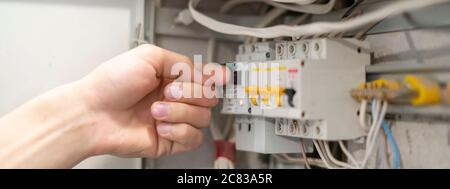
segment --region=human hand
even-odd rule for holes
[[[95,144],[94,154],[111,154],[124,157],[156,157],[194,149],[200,145],[203,137],[201,129],[208,126],[211,118],[210,108],[217,104],[218,98],[188,98],[184,97],[178,98],[182,94],[186,96],[195,92],[182,90],[188,88],[196,90],[213,87],[214,85],[204,85],[192,81],[191,75],[179,77],[170,73],[173,66],[177,63],[184,63],[193,70],[193,64],[189,58],[160,48],[152,45],[143,45],[119,56],[103,64],[87,76],[76,83],[76,88],[80,92],[89,111],[89,116],[94,118],[93,130],[90,134]],[[226,67],[219,67],[223,73],[209,78],[216,85],[226,84],[228,73]],[[203,76],[202,81],[209,77]]]

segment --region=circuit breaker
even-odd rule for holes
[[[266,118],[258,116],[236,116],[234,123],[236,142],[236,148],[240,150],[257,152],[266,154],[287,153],[300,153],[299,139],[294,138],[285,136],[276,135],[275,130],[275,119],[271,118]],[[305,140],[306,152],[313,152],[312,143],[310,140]]]
[[[278,136],[310,139],[331,140],[344,140],[353,139],[363,136],[365,132],[358,125],[358,114],[359,104],[353,100],[349,92],[355,86],[365,81],[365,66],[370,64],[370,53],[368,43],[352,39],[314,39],[310,40],[269,42],[241,45],[235,62],[227,64],[233,72],[233,83],[227,86],[222,113],[259,119],[266,119],[275,120],[273,132]],[[244,145],[239,143],[248,141],[239,139],[240,135],[237,135],[237,146]],[[235,125],[239,128],[239,118]],[[259,127],[258,123],[254,127]]]

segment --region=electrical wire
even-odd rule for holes
[[[389,122],[385,121],[384,121],[382,125],[384,132],[385,133],[388,140],[391,143],[392,151],[393,158],[392,163],[392,168],[397,169],[401,169],[400,154],[398,146],[390,128],[390,126]]]
[[[234,163],[230,160],[226,158],[222,157],[218,157],[214,162],[214,168],[217,169],[233,169],[235,168]]]
[[[323,144],[325,148],[325,151],[327,155],[331,161],[333,163],[344,168],[351,169],[355,169],[358,168],[347,163],[340,161],[336,159],[335,158],[331,152],[329,145],[329,143],[324,141],[323,140]]]
[[[318,153],[320,158],[328,169],[334,169],[334,166],[333,168],[325,157],[318,142],[315,140],[313,140],[313,143]]]
[[[261,38],[270,38],[315,35],[336,32],[343,32],[362,27],[379,21],[391,16],[433,5],[450,1],[450,0],[426,0],[428,1],[420,0],[396,1],[366,14],[353,19],[341,22],[319,22],[298,26],[279,25],[265,28],[253,28],[230,24],[221,22],[211,18],[197,11],[194,7],[194,0],[190,0],[189,7],[192,16],[197,22],[214,31],[226,34],[250,36]]]
[[[225,138],[228,138],[229,142],[234,136],[233,127],[234,121],[235,119],[233,115],[228,115],[226,121],[225,126],[223,130],[223,136],[224,134]]]
[[[368,104],[367,100],[363,99],[361,102],[361,104],[359,112],[359,124],[361,127],[362,128],[366,131],[370,130],[369,129],[366,123],[366,112],[367,104]]]
[[[351,7],[347,9],[347,10],[343,15],[341,18],[342,18],[342,19],[347,17],[350,16],[359,5],[365,1],[363,0],[357,0]]]
[[[227,134],[221,131],[221,129],[217,126],[219,125],[216,116],[212,116],[212,122],[211,120],[210,130],[213,140],[216,141],[225,140],[232,143],[235,143],[235,140],[234,135],[231,128],[231,132]],[[234,163],[233,161],[227,158],[223,157],[217,157],[214,161],[213,165],[215,169],[233,169],[235,168]],[[227,118],[227,122],[225,126],[226,130],[230,124],[232,128],[234,118],[233,120],[231,116]]]
[[[372,121],[366,140],[366,144],[365,148],[368,149],[368,147],[370,144],[371,139],[373,134],[376,127],[377,121],[379,119],[379,115],[381,106],[381,101],[374,99],[371,104],[372,117]]]
[[[372,136],[371,138],[367,137],[369,138],[366,140],[366,152],[363,160],[361,164],[361,168],[365,168],[367,164],[369,158],[375,146],[375,141],[377,137],[383,121],[384,121],[384,117],[387,111],[388,104],[387,101],[384,101],[382,106],[381,111],[379,114],[378,119],[374,120],[375,124],[373,124],[374,128],[373,129],[373,134],[370,133],[370,131],[368,136]]]
[[[324,155],[324,159],[334,168],[332,169],[343,169],[343,168],[333,162],[328,155],[327,150],[326,152],[325,146],[323,141],[317,140],[319,141],[317,141],[320,147],[320,149],[323,155]]]
[[[354,165],[354,166],[359,167],[360,167],[360,166],[356,159],[346,147],[343,142],[344,141],[338,141],[340,147],[342,151],[346,156]]]
[[[272,158],[273,156],[276,160],[288,163],[298,163],[305,164],[305,162],[303,158],[297,158],[289,157],[288,155],[284,154],[272,154]],[[323,168],[327,168],[324,164],[322,160],[321,159],[311,158],[307,158],[308,162],[310,165]]]
[[[355,38],[359,40],[364,40],[367,35],[367,33],[380,23],[382,21],[378,21],[378,22],[371,24],[365,27],[357,33],[355,34],[354,38]]]
[[[300,150],[303,157],[305,166],[307,169],[311,169],[311,167],[308,160],[306,153],[306,149],[304,143],[304,141],[301,137],[300,142]]]
[[[375,153],[375,168],[380,168],[384,169],[389,168],[388,158],[387,149],[387,139],[384,133],[382,131],[377,137],[377,141]]]
[[[209,129],[211,133],[213,140],[217,141],[219,140],[223,140],[224,138],[224,137],[221,132],[219,128],[218,129],[218,124],[216,119],[215,117],[217,116],[212,116],[211,119],[211,123]]]
[[[377,126],[374,130],[370,141],[371,143],[369,144],[374,144],[376,139],[377,139],[376,137],[381,129],[381,126],[384,120],[385,115],[387,110],[388,103],[387,101],[383,101],[383,104],[381,112],[378,119],[379,119],[376,125]],[[379,101],[381,102],[380,99]]]
[[[296,5],[288,4],[278,3],[271,1],[264,0],[264,2],[265,2],[270,5],[278,8],[282,8],[290,11],[302,13],[313,14],[326,14],[332,11],[337,1],[338,0],[329,0],[328,3],[324,4],[310,4]]]
[[[274,8],[276,9],[273,9],[263,17],[263,19],[255,26],[256,28],[265,27],[267,26],[275,20],[286,12],[288,12],[284,9],[278,8]],[[256,42],[258,38],[248,38],[245,43],[249,43]]]

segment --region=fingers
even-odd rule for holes
[[[174,65],[178,63],[183,63],[193,69],[193,64],[191,60],[187,57],[174,52],[169,51],[159,47],[153,45],[145,44],[147,45],[142,45],[128,52],[132,55],[137,56],[153,66],[155,70],[158,77],[173,78],[178,77],[170,74],[170,68]]]
[[[199,84],[195,83],[172,83],[167,85],[164,91],[164,95],[167,101],[178,102],[205,107],[211,107],[215,106],[218,102],[217,98],[219,94],[212,86],[203,86]]]
[[[213,82],[217,85],[223,85],[227,83],[230,77],[230,71],[226,67],[215,64],[209,64],[205,65],[200,69],[194,69],[194,63],[187,57],[174,52],[169,51],[153,45],[142,45],[128,52],[125,56],[136,56],[153,66],[156,72],[156,76],[171,79],[178,79],[177,81],[191,82],[202,83],[208,83],[210,86]]]
[[[187,123],[192,125],[198,128],[203,128],[208,127],[211,119],[211,113],[210,109],[198,106],[191,105],[183,103],[173,102],[154,102],[151,107],[151,113],[153,118],[160,121],[174,123]]]
[[[174,148],[175,148],[176,144],[181,146],[181,148],[177,150],[175,149],[172,149],[172,152],[176,151],[175,152],[188,150],[196,148],[202,143],[203,137],[203,133],[198,129],[188,124],[182,123],[178,124],[164,123],[160,123],[157,127],[157,131],[159,135],[160,136],[164,138],[174,142]]]

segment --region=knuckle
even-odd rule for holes
[[[160,48],[155,46],[156,45],[148,44],[143,44],[137,47],[141,49],[144,51],[150,52],[154,52],[156,50]]]

